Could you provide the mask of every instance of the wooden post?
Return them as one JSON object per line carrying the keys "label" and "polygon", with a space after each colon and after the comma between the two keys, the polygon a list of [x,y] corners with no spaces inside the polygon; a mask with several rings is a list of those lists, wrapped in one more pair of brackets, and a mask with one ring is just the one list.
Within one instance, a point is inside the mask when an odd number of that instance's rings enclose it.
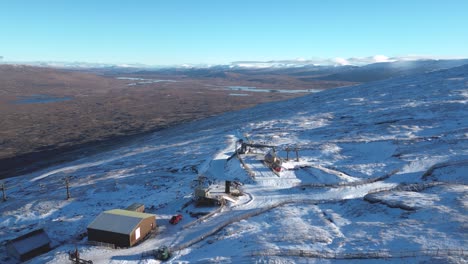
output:
{"label": "wooden post", "polygon": [[77,264],[81,263],[80,262],[79,252],[76,246],[75,251],[76,260],[75,263]]}
{"label": "wooden post", "polygon": [[2,187],[1,185],[3,196],[3,201],[7,201],[6,190],[5,185],[6,184],[2,183]]}
{"label": "wooden post", "polygon": [[71,197],[69,187],[69,178],[68,175],[65,179],[66,186],[67,192],[67,199],[68,201]]}
{"label": "wooden post", "polygon": [[298,148],[296,146],[295,151],[296,157],[296,161],[299,162]]}
{"label": "wooden post", "polygon": [[231,181],[225,181],[225,193],[230,194],[230,191]]}
{"label": "wooden post", "polygon": [[290,148],[289,147],[285,147],[287,148],[285,149],[287,154],[287,156],[286,160],[289,161],[289,154]]}

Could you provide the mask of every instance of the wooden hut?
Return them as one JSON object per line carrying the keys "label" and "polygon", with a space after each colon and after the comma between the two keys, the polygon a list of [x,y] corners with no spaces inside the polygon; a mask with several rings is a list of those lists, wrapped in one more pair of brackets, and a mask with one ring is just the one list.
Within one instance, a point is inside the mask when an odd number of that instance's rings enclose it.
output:
{"label": "wooden hut", "polygon": [[132,204],[125,209],[126,210],[132,211],[139,212],[143,213],[145,210],[145,205],[140,203],[134,203]]}
{"label": "wooden hut", "polygon": [[25,261],[30,259],[34,257],[47,252],[51,250],[49,237],[43,229],[39,229],[28,233],[24,235],[9,241],[6,245],[7,251],[12,257],[21,261]]}

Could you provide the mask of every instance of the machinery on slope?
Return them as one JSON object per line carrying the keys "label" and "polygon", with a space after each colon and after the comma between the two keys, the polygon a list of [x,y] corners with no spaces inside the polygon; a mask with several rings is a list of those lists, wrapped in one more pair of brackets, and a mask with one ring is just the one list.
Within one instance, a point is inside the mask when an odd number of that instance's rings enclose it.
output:
{"label": "machinery on slope", "polygon": [[165,261],[169,259],[171,256],[170,250],[169,250],[167,246],[163,246],[154,251],[154,257],[159,260]]}
{"label": "machinery on slope", "polygon": [[[267,167],[271,168],[273,172],[279,176],[280,171],[281,173],[282,167],[282,161],[277,155],[275,146],[267,145],[263,144],[247,143],[240,139],[236,144],[236,153],[239,154],[245,154],[251,151],[251,148],[270,148],[271,150],[267,152],[267,153],[264,157],[264,162]],[[237,147],[237,143],[239,143],[241,147],[237,148]]]}
{"label": "machinery on slope", "polygon": [[281,172],[282,168],[282,161],[277,155],[274,149],[273,150],[267,153],[264,158],[264,163],[269,167],[276,173],[277,173]]}

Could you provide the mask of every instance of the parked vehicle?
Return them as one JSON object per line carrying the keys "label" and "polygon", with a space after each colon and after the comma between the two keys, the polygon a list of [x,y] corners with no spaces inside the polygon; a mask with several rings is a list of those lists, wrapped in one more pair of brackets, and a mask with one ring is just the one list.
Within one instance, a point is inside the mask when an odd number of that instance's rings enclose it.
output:
{"label": "parked vehicle", "polygon": [[173,216],[170,220],[169,222],[174,225],[178,223],[182,220],[182,215],[180,214]]}

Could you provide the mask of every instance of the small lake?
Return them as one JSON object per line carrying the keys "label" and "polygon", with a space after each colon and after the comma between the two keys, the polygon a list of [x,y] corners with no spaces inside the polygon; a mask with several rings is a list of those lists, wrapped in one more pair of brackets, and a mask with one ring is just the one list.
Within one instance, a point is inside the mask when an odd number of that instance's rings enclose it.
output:
{"label": "small lake", "polygon": [[13,104],[39,104],[50,103],[68,101],[74,99],[71,97],[58,97],[50,95],[40,94],[35,94],[37,95],[26,96],[22,96],[18,97],[19,99],[15,101],[13,101]]}
{"label": "small lake", "polygon": [[[279,89],[263,89],[254,87],[242,86],[228,86],[227,85],[226,90],[235,91],[253,92],[270,93],[312,93],[319,92],[322,90],[314,89],[295,90]],[[232,94],[234,96],[238,96],[236,93],[236,95]]]}
{"label": "small lake", "polygon": [[249,96],[249,94],[234,93],[230,93],[229,96]]}
{"label": "small lake", "polygon": [[126,77],[118,77],[115,79],[133,81],[135,81],[126,85],[131,86],[150,84],[164,82],[178,82],[177,80],[163,79],[146,79],[142,78]]}

